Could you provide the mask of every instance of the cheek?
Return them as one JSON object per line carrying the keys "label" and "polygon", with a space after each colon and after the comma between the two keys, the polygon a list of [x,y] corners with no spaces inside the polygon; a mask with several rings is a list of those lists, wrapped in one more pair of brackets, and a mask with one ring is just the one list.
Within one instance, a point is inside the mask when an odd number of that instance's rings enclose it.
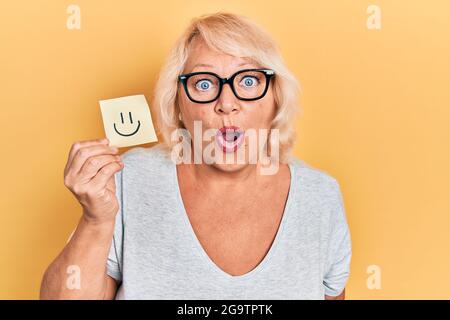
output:
{"label": "cheek", "polygon": [[266,105],[267,113],[271,120],[275,117],[276,113],[276,105],[272,90],[268,90],[265,101],[264,101]]}
{"label": "cheek", "polygon": [[274,97],[274,93],[271,87],[270,86],[266,94],[262,99],[256,101],[254,101],[258,103],[255,106],[257,110],[256,110],[259,115],[259,119],[263,122],[265,123],[269,123],[272,121],[276,114],[276,105]]}
{"label": "cheek", "polygon": [[204,131],[206,128],[213,127],[217,120],[215,122],[215,115],[213,106],[205,105],[201,105],[190,102],[184,102],[182,109],[183,116],[183,120],[184,124],[188,130],[192,131],[194,127],[194,121],[200,121]]}
{"label": "cheek", "polygon": [[180,100],[180,108],[183,116],[183,120],[185,123],[188,122],[199,119],[201,110],[196,104],[189,100],[185,94],[184,93]]}
{"label": "cheek", "polygon": [[270,128],[271,123],[275,116],[276,112],[276,108],[274,103],[269,100],[253,106],[248,106],[247,110],[248,110],[247,116],[249,117],[249,122],[251,122],[254,127],[265,128]]}
{"label": "cheek", "polygon": [[195,105],[187,106],[187,107],[184,111],[183,115],[185,115],[185,119],[188,121],[194,121],[194,120],[206,122],[211,118],[211,113],[208,107],[204,106],[200,106],[196,104]]}

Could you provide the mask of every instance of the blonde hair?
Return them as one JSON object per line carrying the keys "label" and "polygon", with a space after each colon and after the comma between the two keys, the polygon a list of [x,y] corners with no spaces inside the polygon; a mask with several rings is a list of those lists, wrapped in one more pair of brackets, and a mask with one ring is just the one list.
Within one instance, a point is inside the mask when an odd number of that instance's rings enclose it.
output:
{"label": "blonde hair", "polygon": [[200,37],[209,48],[227,54],[238,57],[250,58],[265,68],[273,69],[275,73],[273,80],[273,89],[276,108],[276,113],[271,125],[271,129],[279,129],[280,162],[287,162],[291,154],[291,150],[295,140],[295,117],[299,109],[298,102],[299,84],[294,76],[285,65],[279,49],[269,34],[258,25],[246,17],[229,13],[219,12],[212,14],[204,15],[192,20],[188,27],[176,42],[160,72],[154,93],[153,106],[157,114],[158,128],[167,148],[171,149],[178,141],[170,141],[173,130],[184,127],[178,116],[180,109],[178,103],[178,77],[183,71],[190,52],[190,44],[195,37]]}

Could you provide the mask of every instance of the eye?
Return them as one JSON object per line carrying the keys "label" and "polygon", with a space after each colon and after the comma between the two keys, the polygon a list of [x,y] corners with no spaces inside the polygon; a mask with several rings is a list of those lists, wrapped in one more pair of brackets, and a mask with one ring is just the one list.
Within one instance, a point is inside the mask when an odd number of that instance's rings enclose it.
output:
{"label": "eye", "polygon": [[201,91],[205,91],[209,90],[212,86],[213,85],[211,81],[206,79],[202,79],[202,80],[197,81],[195,85],[196,89],[197,89]]}
{"label": "eye", "polygon": [[257,77],[251,76],[246,76],[241,80],[240,84],[243,84],[245,88],[246,87],[253,87],[257,85],[258,85],[259,81]]}

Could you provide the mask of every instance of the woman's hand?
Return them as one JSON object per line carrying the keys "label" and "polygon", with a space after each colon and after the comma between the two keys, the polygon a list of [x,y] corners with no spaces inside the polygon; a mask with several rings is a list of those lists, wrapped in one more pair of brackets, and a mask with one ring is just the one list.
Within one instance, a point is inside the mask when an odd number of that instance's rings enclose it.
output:
{"label": "woman's hand", "polygon": [[83,217],[89,222],[97,223],[110,222],[114,221],[119,208],[118,200],[115,193],[116,189],[114,174],[121,170],[124,166],[118,154],[118,149],[108,145],[109,141],[106,139],[101,140],[91,140],[76,142],[72,145],[64,172],[64,184],[75,196],[80,203],[83,209]]}
{"label": "woman's hand", "polygon": [[[115,228],[115,217],[119,209],[114,174],[123,169],[117,148],[113,148],[108,145],[108,139],[77,142],[72,145],[64,172],[64,184],[72,192],[83,207],[83,214],[73,235],[62,251],[48,267],[42,281],[40,295],[41,299],[113,299],[116,293],[117,287],[115,280],[106,274],[106,264]],[[76,290],[70,289],[67,285],[68,277],[67,268],[72,265],[78,266],[83,274],[80,288]]]}

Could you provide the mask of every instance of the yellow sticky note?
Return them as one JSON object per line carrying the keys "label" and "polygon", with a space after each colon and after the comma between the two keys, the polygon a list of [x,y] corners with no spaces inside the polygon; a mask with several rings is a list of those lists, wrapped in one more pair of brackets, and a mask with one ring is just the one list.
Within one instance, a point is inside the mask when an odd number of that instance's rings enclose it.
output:
{"label": "yellow sticky note", "polygon": [[106,137],[110,140],[110,146],[123,147],[153,142],[157,141],[156,135],[148,105],[144,95],[129,96],[99,101],[101,110]]}

